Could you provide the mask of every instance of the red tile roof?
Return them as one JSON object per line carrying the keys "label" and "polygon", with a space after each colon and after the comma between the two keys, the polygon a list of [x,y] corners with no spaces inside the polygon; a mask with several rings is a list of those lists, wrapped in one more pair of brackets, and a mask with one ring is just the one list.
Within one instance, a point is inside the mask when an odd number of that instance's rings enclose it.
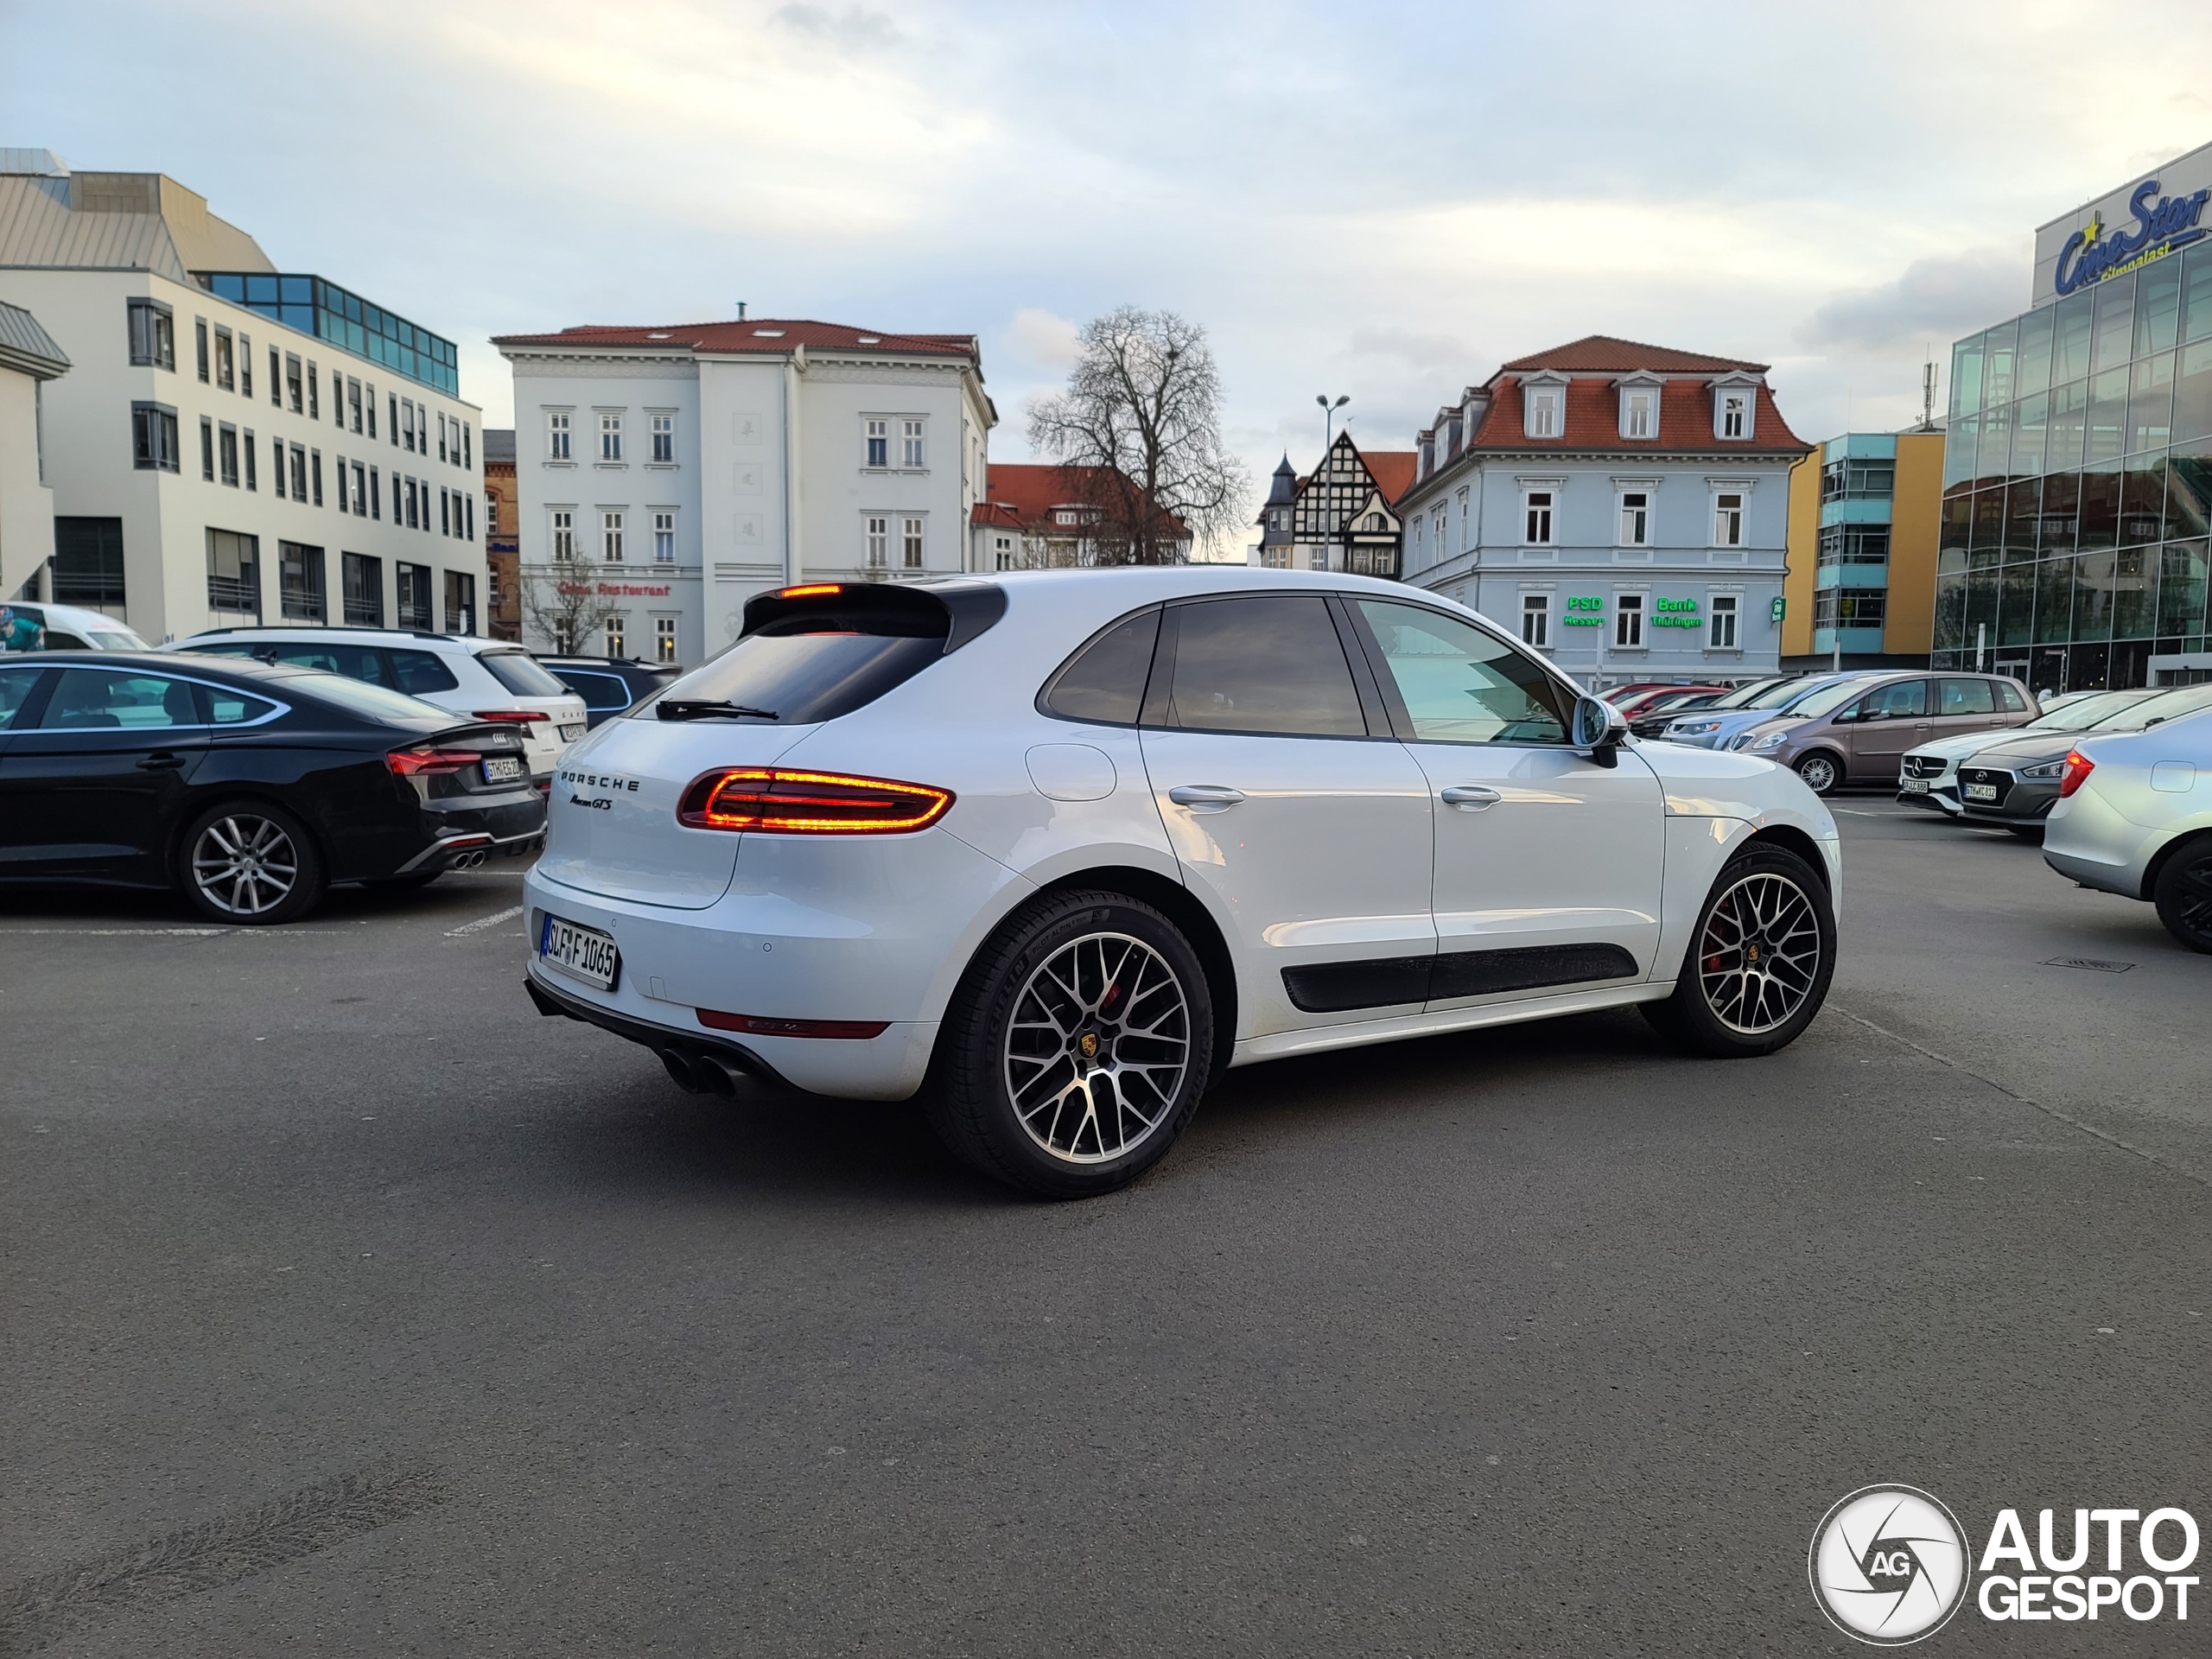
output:
{"label": "red tile roof", "polygon": [[1502,364],[1501,373],[1525,372],[1545,369],[1581,373],[1647,372],[1682,374],[1764,373],[1770,365],[1700,354],[1602,335],[1591,335],[1578,340]]}
{"label": "red tile roof", "polygon": [[1567,383],[1563,435],[1549,440],[1526,436],[1521,379],[1503,372],[1493,380],[1491,404],[1467,448],[1523,453],[1534,450],[1610,451],[1626,454],[1699,452],[1802,454],[1811,448],[1789,429],[1766,385],[1757,388],[1752,439],[1747,442],[1721,441],[1713,435],[1713,393],[1701,380],[1669,381],[1662,389],[1659,435],[1656,441],[1630,441],[1620,436],[1618,391],[1604,378],[1577,378]]}
{"label": "red tile roof", "polygon": [[1362,449],[1359,454],[1387,503],[1395,505],[1414,481],[1418,463],[1418,454],[1414,451],[1371,451]]}
{"label": "red tile roof", "polygon": [[1068,470],[1056,464],[989,463],[986,487],[988,499],[976,503],[971,513],[972,522],[1027,527],[1050,527],[1050,513],[1058,506],[1080,505],[1080,495],[1071,490]]}
{"label": "red tile roof", "polygon": [[551,334],[493,336],[494,346],[641,348],[694,351],[718,354],[757,353],[781,354],[801,344],[812,349],[880,351],[906,355],[978,355],[976,336],[963,334],[908,334],[883,332],[809,320],[763,319],[651,326],[578,326]]}

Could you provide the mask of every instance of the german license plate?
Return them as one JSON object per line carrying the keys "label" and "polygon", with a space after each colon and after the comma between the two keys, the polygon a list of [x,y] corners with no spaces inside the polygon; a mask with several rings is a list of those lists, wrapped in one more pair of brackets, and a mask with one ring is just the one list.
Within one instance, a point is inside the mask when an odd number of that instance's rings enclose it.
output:
{"label": "german license plate", "polygon": [[1902,780],[1902,788],[1904,792],[1914,794],[1923,794],[1928,792],[1929,785],[1927,779],[1916,778],[1906,778]]}
{"label": "german license plate", "polygon": [[583,736],[587,729],[587,723],[563,723],[559,728],[559,734],[563,741],[573,741]]}
{"label": "german license plate", "polygon": [[491,756],[482,761],[483,776],[487,783],[495,783],[519,779],[524,775],[524,764],[519,758],[509,756]]}
{"label": "german license plate", "polygon": [[539,959],[549,967],[605,990],[612,989],[619,972],[620,957],[615,942],[610,935],[547,914],[544,918],[539,947]]}
{"label": "german license plate", "polygon": [[1968,783],[1964,787],[1964,795],[1967,800],[1994,803],[1998,797],[1998,790],[1995,785]]}

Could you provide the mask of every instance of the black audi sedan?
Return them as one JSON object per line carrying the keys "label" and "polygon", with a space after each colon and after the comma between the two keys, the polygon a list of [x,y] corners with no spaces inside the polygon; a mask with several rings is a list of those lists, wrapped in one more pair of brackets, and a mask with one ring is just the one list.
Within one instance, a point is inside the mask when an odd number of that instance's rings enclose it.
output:
{"label": "black audi sedan", "polygon": [[515,729],[467,719],[383,687],[313,670],[161,653],[99,651],[0,658],[0,881],[76,882],[180,890],[202,915],[226,925],[283,923],[306,914],[333,883],[413,887],[491,856],[526,855],[542,846],[547,811]]}

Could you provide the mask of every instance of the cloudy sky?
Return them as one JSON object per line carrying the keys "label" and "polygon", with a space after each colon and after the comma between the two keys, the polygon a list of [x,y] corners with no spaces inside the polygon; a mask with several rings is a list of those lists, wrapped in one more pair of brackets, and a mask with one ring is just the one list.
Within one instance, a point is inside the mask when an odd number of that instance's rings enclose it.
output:
{"label": "cloudy sky", "polygon": [[1001,424],[994,456],[1020,460],[1023,404],[1059,379],[1077,323],[1123,302],[1176,309],[1210,328],[1227,385],[1230,436],[1257,474],[1319,448],[1316,392],[1350,393],[1354,432],[1370,447],[1403,447],[1440,404],[1509,357],[1597,331],[1771,363],[1783,411],[1807,438],[1913,418],[1923,350],[2023,307],[2033,226],[2212,136],[2212,7],[2196,3],[1623,4],[968,3],[873,5],[583,0],[0,0],[0,143],[48,146],[83,168],[167,170],[255,235],[282,268],[320,271],[461,342],[464,392],[503,423],[511,388],[488,335],[581,323],[692,321],[750,312],[978,335]]}

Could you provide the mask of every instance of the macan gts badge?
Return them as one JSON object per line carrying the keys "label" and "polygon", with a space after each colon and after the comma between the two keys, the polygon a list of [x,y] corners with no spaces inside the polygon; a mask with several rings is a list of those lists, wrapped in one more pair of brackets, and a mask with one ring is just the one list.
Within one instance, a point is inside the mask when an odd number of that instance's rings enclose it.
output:
{"label": "macan gts badge", "polygon": [[1795,775],[1755,757],[1634,741],[1618,715],[1471,611],[1389,582],[1322,574],[1185,569],[1052,572],[872,585],[810,584],[753,599],[736,646],[582,739],[565,757],[545,855],[529,874],[529,993],[543,1013],[588,1021],[652,1050],[682,1087],[728,1093],[747,1075],[848,1098],[920,1099],[943,1140],[971,1166],[1033,1193],[1074,1198],[1123,1185],[1162,1157],[1228,1068],[1340,1047],[1634,1004],[1669,1038],[1708,1056],[1761,1056],[1791,1042],[1818,1013],[1834,968],[1840,853],[1834,818]]}

